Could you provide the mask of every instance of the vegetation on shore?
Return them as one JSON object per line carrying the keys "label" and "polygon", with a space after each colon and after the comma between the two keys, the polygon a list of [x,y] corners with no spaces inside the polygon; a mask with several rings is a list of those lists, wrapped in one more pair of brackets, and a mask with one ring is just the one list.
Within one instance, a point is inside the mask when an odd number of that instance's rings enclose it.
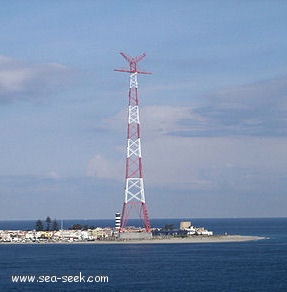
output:
{"label": "vegetation on shore", "polygon": [[[52,221],[50,217],[51,216],[47,216],[45,220],[38,219],[35,223],[35,230],[38,231],[58,231],[59,229],[59,225],[56,219],[55,219]],[[82,230],[95,229],[95,226],[91,226],[78,224],[73,224],[72,226],[67,229],[72,230]]]}
{"label": "vegetation on shore", "polygon": [[42,220],[38,219],[35,223],[35,230],[38,231],[58,231],[59,229],[59,225],[56,219],[53,220],[53,222],[49,216],[47,216],[44,222],[44,224]]}

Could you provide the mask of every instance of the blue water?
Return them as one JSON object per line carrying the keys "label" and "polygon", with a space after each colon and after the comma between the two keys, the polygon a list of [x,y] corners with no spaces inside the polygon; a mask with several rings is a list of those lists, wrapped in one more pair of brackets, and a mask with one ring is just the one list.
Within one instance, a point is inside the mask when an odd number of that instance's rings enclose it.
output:
{"label": "blue water", "polygon": [[[287,291],[287,218],[274,218],[270,219],[194,219],[193,224],[197,226],[203,226],[219,234],[222,233],[265,236],[269,239],[251,242],[231,243],[172,244],[99,245],[87,244],[67,245],[0,245],[0,291],[161,291]],[[37,276],[46,275],[60,277],[66,275],[79,275],[80,271],[84,276],[97,275],[107,275],[109,283],[64,283],[60,282],[54,283],[12,283],[11,275],[33,275]],[[152,220],[152,224],[163,226],[170,223],[178,226],[180,219],[159,219]],[[14,221],[10,222],[17,230],[17,224],[28,224]],[[0,221],[0,230],[4,223]],[[111,220],[105,224],[111,224]]]}

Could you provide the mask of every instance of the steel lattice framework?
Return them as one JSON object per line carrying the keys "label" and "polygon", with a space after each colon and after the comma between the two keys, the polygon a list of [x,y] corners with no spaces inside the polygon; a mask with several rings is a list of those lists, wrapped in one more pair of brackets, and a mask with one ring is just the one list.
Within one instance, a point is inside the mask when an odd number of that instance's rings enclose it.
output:
{"label": "steel lattice framework", "polygon": [[130,73],[129,97],[128,112],[127,144],[126,167],[126,174],[125,195],[122,213],[120,230],[123,231],[130,216],[133,209],[137,210],[145,228],[146,232],[150,232],[150,223],[145,200],[142,165],[142,158],[140,134],[139,102],[138,95],[138,87],[137,74],[152,74],[149,72],[137,71],[137,63],[145,57],[145,53],[136,57],[131,57],[122,52],[119,54],[121,54],[129,64],[129,70],[121,69],[115,69],[115,71]]}

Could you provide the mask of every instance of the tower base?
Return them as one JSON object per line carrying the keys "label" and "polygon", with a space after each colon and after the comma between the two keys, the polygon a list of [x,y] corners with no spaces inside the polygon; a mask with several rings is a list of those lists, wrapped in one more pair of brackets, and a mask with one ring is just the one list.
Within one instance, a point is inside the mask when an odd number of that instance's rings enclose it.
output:
{"label": "tower base", "polygon": [[119,233],[119,237],[117,237],[121,240],[137,240],[152,239],[152,233],[150,232],[125,232],[123,233]]}

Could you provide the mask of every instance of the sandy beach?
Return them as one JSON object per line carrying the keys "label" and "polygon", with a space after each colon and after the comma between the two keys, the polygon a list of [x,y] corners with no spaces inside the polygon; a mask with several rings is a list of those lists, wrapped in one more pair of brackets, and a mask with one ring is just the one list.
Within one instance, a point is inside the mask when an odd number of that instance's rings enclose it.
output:
{"label": "sandy beach", "polygon": [[115,241],[97,241],[92,243],[99,244],[181,244],[204,243],[211,243],[234,242],[255,241],[259,240],[266,239],[265,237],[253,236],[230,235],[220,235],[216,236],[196,236],[184,238],[170,238],[158,239],[156,238],[144,240],[137,240]]}
{"label": "sandy beach", "polygon": [[230,235],[223,235],[221,236],[197,236],[185,238],[180,238],[158,239],[154,239],[137,241],[133,242],[134,241],[115,242],[118,243],[124,243],[131,244],[129,243],[148,244],[170,244],[191,243],[212,243],[229,242],[233,242],[252,241],[265,239],[264,237],[252,236]]}
{"label": "sandy beach", "polygon": [[107,240],[85,241],[51,241],[29,242],[0,242],[0,244],[36,244],[40,245],[45,244],[96,244],[94,245],[103,244],[182,244],[205,243],[215,243],[234,242],[255,241],[259,240],[266,239],[265,237],[253,236],[231,235],[215,235],[213,236],[195,236],[184,238],[157,238],[138,240]]}

